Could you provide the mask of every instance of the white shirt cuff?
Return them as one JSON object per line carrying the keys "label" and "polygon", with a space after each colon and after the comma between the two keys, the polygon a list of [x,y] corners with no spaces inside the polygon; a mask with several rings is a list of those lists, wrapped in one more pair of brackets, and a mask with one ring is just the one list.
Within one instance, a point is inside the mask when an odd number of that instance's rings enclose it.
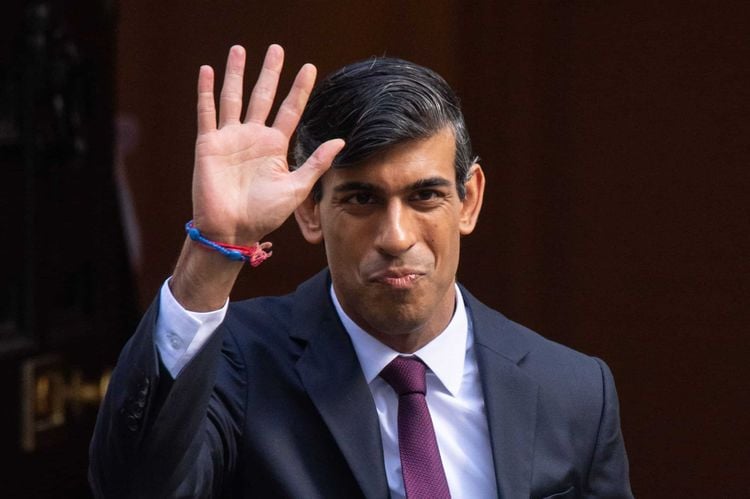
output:
{"label": "white shirt cuff", "polygon": [[174,379],[180,371],[195,355],[224,320],[228,307],[229,299],[221,309],[208,312],[194,312],[184,309],[173,296],[169,287],[169,278],[165,281],[161,288],[160,295],[160,304],[154,339],[163,363]]}

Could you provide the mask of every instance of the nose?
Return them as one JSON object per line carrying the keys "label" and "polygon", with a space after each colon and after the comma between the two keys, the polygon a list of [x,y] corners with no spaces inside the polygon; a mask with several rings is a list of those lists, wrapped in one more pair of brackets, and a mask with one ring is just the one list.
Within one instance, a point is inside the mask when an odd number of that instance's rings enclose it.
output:
{"label": "nose", "polygon": [[383,254],[390,256],[398,256],[409,250],[416,243],[416,238],[413,218],[408,207],[406,207],[398,200],[392,200],[386,207],[378,224],[376,242],[377,249]]}

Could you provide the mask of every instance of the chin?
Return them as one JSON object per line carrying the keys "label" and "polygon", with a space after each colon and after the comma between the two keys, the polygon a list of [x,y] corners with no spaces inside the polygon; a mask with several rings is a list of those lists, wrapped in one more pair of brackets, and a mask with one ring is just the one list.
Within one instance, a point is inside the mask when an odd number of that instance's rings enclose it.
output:
{"label": "chin", "polygon": [[378,314],[377,317],[372,317],[369,323],[374,329],[379,331],[388,336],[398,336],[405,335],[416,332],[427,323],[429,318],[421,314],[415,314],[411,306],[395,306],[389,310]]}

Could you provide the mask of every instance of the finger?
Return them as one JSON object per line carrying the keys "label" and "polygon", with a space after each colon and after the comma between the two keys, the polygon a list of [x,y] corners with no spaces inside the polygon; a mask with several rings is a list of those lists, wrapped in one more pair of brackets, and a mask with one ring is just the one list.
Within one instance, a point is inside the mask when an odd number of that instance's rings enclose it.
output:
{"label": "finger", "polygon": [[216,130],[216,118],[214,97],[213,93],[214,81],[214,76],[213,69],[209,66],[200,66],[198,81],[197,112],[197,119],[198,135]]}
{"label": "finger", "polygon": [[272,107],[278,85],[280,74],[283,66],[284,54],[282,47],[274,44],[269,47],[266,53],[262,67],[257,81],[252,92],[248,107],[246,118],[245,122],[252,122],[264,124],[269,114]]}
{"label": "finger", "polygon": [[273,126],[283,132],[287,137],[291,137],[298,123],[306,105],[315,81],[317,70],[313,64],[305,64],[298,73],[291,88],[289,93],[279,108]]}
{"label": "finger", "polygon": [[343,148],[345,144],[344,140],[340,139],[332,139],[321,144],[305,162],[303,165],[291,173],[299,190],[305,192],[303,197],[307,195],[313,187],[315,183],[330,167],[335,157]]}
{"label": "finger", "polygon": [[240,119],[242,108],[243,77],[245,61],[245,51],[243,47],[235,45],[229,51],[221,93],[219,115],[219,127],[232,123],[238,123]]}

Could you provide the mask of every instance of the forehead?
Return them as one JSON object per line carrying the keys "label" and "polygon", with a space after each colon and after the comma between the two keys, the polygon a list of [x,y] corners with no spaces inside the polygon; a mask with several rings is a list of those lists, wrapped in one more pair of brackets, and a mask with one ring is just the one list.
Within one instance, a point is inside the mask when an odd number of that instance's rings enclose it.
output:
{"label": "forehead", "polygon": [[397,190],[422,179],[438,177],[444,178],[452,183],[455,183],[455,139],[452,130],[446,127],[429,138],[409,141],[395,146],[360,165],[350,167],[330,169],[323,177],[324,192],[344,183],[355,182],[367,183],[384,190]]}

